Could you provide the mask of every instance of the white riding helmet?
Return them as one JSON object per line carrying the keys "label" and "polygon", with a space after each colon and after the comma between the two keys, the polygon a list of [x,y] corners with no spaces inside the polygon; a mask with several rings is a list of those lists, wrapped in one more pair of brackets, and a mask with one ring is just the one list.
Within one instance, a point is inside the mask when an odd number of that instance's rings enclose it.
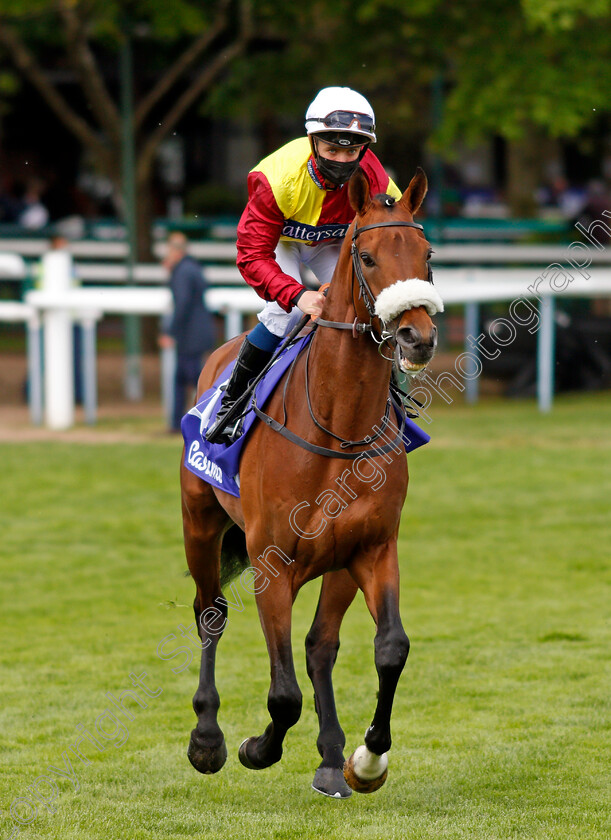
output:
{"label": "white riding helmet", "polygon": [[366,98],[357,92],[347,87],[328,87],[320,90],[306,111],[305,127],[308,135],[327,133],[345,133],[364,136],[371,142],[376,142],[374,111]]}

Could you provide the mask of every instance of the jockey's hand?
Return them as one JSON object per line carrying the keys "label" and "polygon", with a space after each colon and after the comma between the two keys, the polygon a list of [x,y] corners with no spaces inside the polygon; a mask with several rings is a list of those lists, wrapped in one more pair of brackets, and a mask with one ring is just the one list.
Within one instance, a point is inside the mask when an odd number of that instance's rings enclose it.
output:
{"label": "jockey's hand", "polygon": [[322,313],[325,297],[320,291],[306,291],[301,297],[297,305],[302,312],[311,316],[313,320],[319,317]]}

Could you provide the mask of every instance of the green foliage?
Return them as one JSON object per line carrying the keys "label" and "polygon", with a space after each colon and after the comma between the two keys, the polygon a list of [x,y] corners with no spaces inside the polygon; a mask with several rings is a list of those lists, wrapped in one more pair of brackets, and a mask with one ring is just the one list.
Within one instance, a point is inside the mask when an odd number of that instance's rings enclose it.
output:
{"label": "green foliage", "polygon": [[521,0],[526,19],[535,25],[551,31],[558,30],[569,30],[575,28],[584,22],[595,23],[597,19],[608,17],[611,10],[610,0]]}
{"label": "green foliage", "polygon": [[20,80],[15,74],[9,71],[0,71],[0,100],[15,95],[20,88]]}
{"label": "green foliage", "polygon": [[[246,116],[262,124],[275,123],[276,134],[301,123],[305,106],[321,86],[332,84],[348,85],[363,91],[375,103],[381,137],[413,138],[419,143],[433,134],[434,145],[447,151],[460,140],[474,143],[493,133],[514,140],[535,129],[552,136],[576,137],[609,111],[611,0],[459,0],[449,3],[438,0],[365,0],[357,5],[351,0],[312,0],[307,4],[287,4],[280,0],[252,0],[253,34],[245,53],[235,58],[196,101],[202,112],[212,116]],[[177,0],[171,4],[164,0],[73,0],[72,7],[83,14],[91,43],[113,57],[129,21],[136,32],[137,71],[142,75],[137,88],[143,92],[211,25],[224,0]],[[65,40],[57,13],[58,4],[47,0],[0,0],[0,18],[13,23],[43,64],[50,47],[56,64]],[[240,18],[238,0],[227,0],[229,27],[200,60],[198,67],[227,48]],[[432,116],[431,85],[440,76],[444,84],[444,123],[436,127]],[[170,95],[179,96],[187,81],[183,79]]]}
{"label": "green foliage", "polygon": [[[175,0],[170,4],[161,0],[135,0],[129,3],[118,0],[74,0],[68,4],[87,21],[88,33],[91,38],[113,39],[117,43],[122,37],[127,23],[141,27],[147,36],[157,40],[171,40],[181,36],[199,34],[208,24],[217,2],[203,4],[186,0]],[[57,3],[46,0],[0,0],[0,15],[12,23],[30,23],[45,20],[49,22],[49,34],[52,26],[51,21],[57,21]]]}
{"label": "green foliage", "polygon": [[296,11],[292,6],[286,28],[289,40],[283,53],[249,56],[208,103],[208,114],[219,108],[226,113],[289,115],[296,121],[302,117],[304,106],[319,87],[329,84],[347,84],[363,91],[374,100],[382,135],[392,133],[423,138],[432,135],[431,85],[437,74],[443,77],[445,92],[443,123],[435,134],[433,143],[447,151],[458,141],[476,142],[491,133],[519,139],[531,125],[552,136],[574,137],[608,111],[611,80],[608,36],[611,14],[609,0],[586,3],[579,0],[524,0],[523,5],[510,0],[462,0],[453,4],[430,0],[407,4],[400,0],[369,0],[356,6],[349,0],[339,0],[332,5],[316,1]]}
{"label": "green foliage", "polygon": [[50,10],[53,5],[49,0],[3,0],[0,3],[0,13],[7,16],[12,19],[32,19],[41,15]]}
{"label": "green foliage", "polygon": [[608,109],[608,91],[611,84],[611,66],[608,60],[608,29],[585,20],[571,29],[552,30],[529,26],[517,5],[503,0],[496,0],[479,9],[477,25],[465,28],[463,35],[458,38],[454,52],[454,82],[447,98],[444,122],[438,137],[446,147],[458,137],[473,142],[494,131],[510,139],[518,139],[530,125],[542,128],[551,136],[574,136]]}

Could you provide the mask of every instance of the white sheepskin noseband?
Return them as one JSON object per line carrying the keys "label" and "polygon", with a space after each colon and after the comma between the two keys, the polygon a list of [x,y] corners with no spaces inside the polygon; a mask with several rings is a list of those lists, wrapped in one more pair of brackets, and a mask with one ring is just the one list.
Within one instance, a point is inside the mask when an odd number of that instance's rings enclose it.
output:
{"label": "white sheepskin noseband", "polygon": [[406,310],[424,305],[430,317],[444,310],[444,306],[441,298],[435,287],[430,283],[420,279],[409,279],[402,281],[398,281],[381,292],[376,299],[375,312],[383,321],[387,323]]}

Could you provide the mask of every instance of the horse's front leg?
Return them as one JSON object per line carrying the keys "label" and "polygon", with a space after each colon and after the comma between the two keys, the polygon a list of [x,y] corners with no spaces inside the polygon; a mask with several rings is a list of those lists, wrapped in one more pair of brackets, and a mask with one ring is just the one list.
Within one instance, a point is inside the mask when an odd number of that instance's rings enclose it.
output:
{"label": "horse's front leg", "polygon": [[312,786],[319,793],[337,798],[347,798],[352,792],[343,777],[345,737],[337,716],[332,679],[332,672],[339,648],[339,630],[346,611],[355,597],[358,587],[348,572],[342,569],[324,575],[316,614],[311,628],[306,638],[306,656],[307,670],[314,689],[315,706],[319,721],[319,732],[317,747],[322,759],[321,763],[317,769]]}
{"label": "horse's front leg", "polygon": [[353,790],[364,793],[373,792],[383,785],[386,779],[388,760],[386,754],[391,745],[390,722],[395,691],[409,652],[409,640],[402,626],[399,611],[399,578],[396,539],[368,554],[355,559],[350,567],[350,571],[363,592],[369,609],[377,625],[375,640],[375,663],[379,681],[378,699],[373,719],[365,735],[365,744],[359,747],[346,762],[344,772],[346,780]]}
{"label": "horse's front leg", "polygon": [[261,623],[266,640],[270,660],[271,680],[267,706],[272,720],[261,736],[247,738],[239,747],[239,759],[244,766],[250,769],[263,769],[279,761],[282,755],[282,744],[287,731],[299,720],[302,706],[302,696],[295,674],[291,642],[291,614],[294,595],[291,583],[283,573],[271,581],[264,591],[257,593],[257,604]]}

